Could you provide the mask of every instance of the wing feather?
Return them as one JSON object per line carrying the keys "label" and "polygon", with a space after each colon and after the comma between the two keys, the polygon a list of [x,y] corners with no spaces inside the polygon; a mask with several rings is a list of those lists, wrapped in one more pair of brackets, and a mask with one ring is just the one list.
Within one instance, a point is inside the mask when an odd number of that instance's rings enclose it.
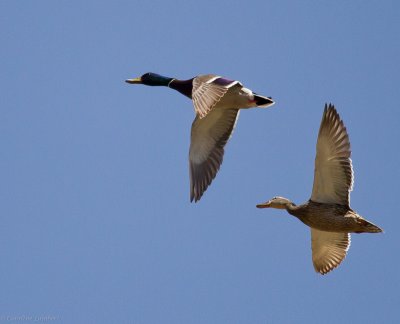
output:
{"label": "wing feather", "polygon": [[350,233],[326,232],[311,228],[312,254],[312,258],[315,271],[320,273],[325,274],[329,272],[338,266],[344,259],[350,246],[351,240]]}
{"label": "wing feather", "polygon": [[191,136],[191,142],[189,154],[190,184],[190,200],[197,202],[215,177],[223,161],[224,147],[232,134],[237,120],[239,116],[239,109],[231,108],[233,109],[216,109],[211,111],[206,117],[202,118],[197,115],[192,125]]}
{"label": "wing feather", "polygon": [[322,203],[336,203],[345,205],[349,205],[350,201],[349,195],[353,185],[353,171],[352,162],[350,158],[351,154],[349,137],[345,126],[339,115],[333,105],[325,106],[324,113],[322,119],[317,142],[317,151],[315,160],[314,181],[311,200]]}
{"label": "wing feather", "polygon": [[204,118],[221,99],[225,94],[229,88],[240,82],[237,81],[233,81],[230,83],[220,83],[215,81],[222,78],[220,76],[212,75],[203,75],[197,77],[193,79],[193,83],[192,98],[196,114],[198,114],[200,118]]}

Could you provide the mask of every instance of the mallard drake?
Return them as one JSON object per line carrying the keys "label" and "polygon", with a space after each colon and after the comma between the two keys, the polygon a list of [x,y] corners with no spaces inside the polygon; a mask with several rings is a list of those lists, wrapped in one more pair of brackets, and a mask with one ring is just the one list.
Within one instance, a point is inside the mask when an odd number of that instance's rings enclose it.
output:
{"label": "mallard drake", "polygon": [[186,80],[181,80],[152,73],[145,73],[141,77],[125,80],[131,84],[142,84],[150,86],[165,86],[171,88],[192,99],[196,116],[192,124],[189,157],[190,179],[190,201],[197,202],[215,177],[223,161],[224,147],[232,134],[239,115],[239,109],[257,107],[269,107],[275,103],[270,97],[261,96],[244,87],[240,82],[231,80],[212,74],[202,75]]}
{"label": "mallard drake", "polygon": [[265,203],[257,205],[258,208],[270,208],[285,209],[290,214],[296,217],[311,228],[311,236],[312,258],[315,270],[321,274],[325,274],[337,267],[343,261],[350,246],[350,233],[380,233],[382,229],[363,218],[350,208],[350,193],[353,187],[353,171],[349,137],[343,122],[332,104],[325,106],[317,141],[313,188],[310,200],[304,204],[297,206],[288,199],[281,197],[275,197]]}

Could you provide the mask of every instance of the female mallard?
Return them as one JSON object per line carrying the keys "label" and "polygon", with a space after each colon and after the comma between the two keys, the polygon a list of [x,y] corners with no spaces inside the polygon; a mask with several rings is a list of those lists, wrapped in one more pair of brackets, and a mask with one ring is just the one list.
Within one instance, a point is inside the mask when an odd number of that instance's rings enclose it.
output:
{"label": "female mallard", "polygon": [[191,135],[191,141],[189,153],[190,181],[190,200],[197,202],[215,177],[223,161],[224,147],[232,134],[241,108],[266,107],[273,105],[274,101],[269,97],[260,96],[245,87],[238,81],[233,81],[211,74],[198,76],[188,80],[180,80],[151,73],[146,73],[140,77],[126,80],[127,83],[136,84],[142,84],[150,86],[166,86],[175,90],[192,99],[196,115],[192,124]]}
{"label": "female mallard", "polygon": [[315,270],[321,274],[325,274],[337,267],[344,259],[350,246],[350,233],[374,233],[383,232],[380,228],[364,219],[349,207],[350,195],[353,184],[353,173],[349,138],[345,127],[333,105],[325,106],[317,141],[313,189],[310,200],[304,204],[297,206],[288,199],[281,197],[275,197],[265,203],[257,205],[258,208],[269,208],[286,209],[288,213],[296,217],[311,228],[312,257]]}

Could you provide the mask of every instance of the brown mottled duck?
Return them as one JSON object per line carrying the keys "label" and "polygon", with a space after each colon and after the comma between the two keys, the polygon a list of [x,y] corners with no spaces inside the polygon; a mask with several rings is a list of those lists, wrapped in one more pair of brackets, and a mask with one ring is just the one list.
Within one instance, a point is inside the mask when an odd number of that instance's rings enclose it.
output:
{"label": "brown mottled duck", "polygon": [[353,172],[349,137],[343,122],[332,104],[325,106],[317,141],[313,188],[311,197],[308,202],[298,206],[288,199],[281,197],[275,197],[265,203],[257,205],[258,208],[270,208],[285,209],[290,214],[296,217],[311,228],[311,236],[312,258],[315,270],[321,274],[325,274],[337,267],[343,261],[350,246],[350,233],[380,233],[382,229],[363,218],[350,208],[350,192],[353,186]]}

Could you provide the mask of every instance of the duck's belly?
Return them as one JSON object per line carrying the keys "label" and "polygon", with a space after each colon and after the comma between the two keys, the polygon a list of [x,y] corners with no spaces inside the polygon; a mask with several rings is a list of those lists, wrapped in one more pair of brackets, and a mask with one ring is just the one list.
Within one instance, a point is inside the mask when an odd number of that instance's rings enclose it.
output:
{"label": "duck's belly", "polygon": [[299,218],[302,222],[311,227],[319,230],[331,232],[361,232],[365,230],[363,223],[364,220],[361,217],[351,210],[344,206],[331,204],[333,205],[328,206],[326,204],[319,204],[317,203],[312,205],[307,216],[304,217],[300,216]]}
{"label": "duck's belly", "polygon": [[332,216],[324,215],[319,215],[318,218],[314,218],[310,217],[308,220],[299,219],[304,223],[309,226],[316,229],[329,232],[354,232],[363,230],[359,226],[355,219],[351,217],[347,217],[343,215],[342,216],[334,215],[336,216],[330,215]]}

